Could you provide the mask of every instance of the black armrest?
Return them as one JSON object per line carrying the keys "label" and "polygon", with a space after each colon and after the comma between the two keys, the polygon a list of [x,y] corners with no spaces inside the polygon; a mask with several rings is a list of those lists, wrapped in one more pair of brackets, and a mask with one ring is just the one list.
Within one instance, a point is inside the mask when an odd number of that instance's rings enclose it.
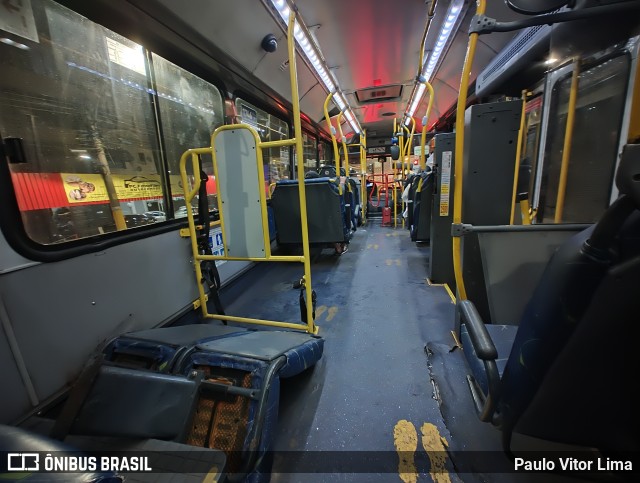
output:
{"label": "black armrest", "polygon": [[480,420],[486,422],[490,421],[497,425],[501,424],[495,412],[500,395],[500,376],[497,367],[496,360],[498,356],[497,350],[483,322],[474,305],[471,301],[465,300],[459,302],[461,318],[467,329],[472,344],[478,358],[483,361],[488,385],[488,394],[484,393],[472,376],[466,376],[477,413]]}
{"label": "black armrest", "polygon": [[460,311],[462,319],[462,323],[466,325],[474,348],[479,359],[484,360],[495,360],[498,356],[497,350],[477,310],[472,302],[468,300],[464,300],[459,302]]}

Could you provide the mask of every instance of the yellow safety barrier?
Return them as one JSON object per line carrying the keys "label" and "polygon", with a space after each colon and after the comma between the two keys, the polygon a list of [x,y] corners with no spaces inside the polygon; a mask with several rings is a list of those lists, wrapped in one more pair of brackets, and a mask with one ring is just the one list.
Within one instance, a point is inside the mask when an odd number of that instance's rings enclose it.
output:
{"label": "yellow safety barrier", "polygon": [[575,118],[575,111],[577,99],[578,83],[578,78],[580,70],[580,61],[577,57],[573,63],[573,67],[572,78],[569,96],[569,101],[567,111],[567,116],[560,174],[555,213],[554,219],[555,223],[561,223],[563,214],[568,176],[568,167],[569,163]]}
{"label": "yellow safety barrier", "polygon": [[[463,158],[464,136],[464,120],[470,75],[478,39],[479,34],[475,32],[470,34],[462,72],[456,111],[456,122],[455,127],[456,131],[455,148],[455,182],[454,191],[453,224],[461,224],[463,183]],[[463,277],[461,263],[461,239],[457,236],[453,238],[453,261],[456,284],[460,300],[466,300],[467,298]],[[476,0],[476,15],[484,15],[486,8],[486,0]]]}
{"label": "yellow safety barrier", "polygon": [[[318,333],[314,322],[313,313],[308,226],[303,160],[302,132],[301,128],[299,98],[296,69],[296,56],[294,38],[295,12],[291,11],[288,23],[288,47],[291,87],[293,104],[294,138],[285,140],[262,142],[256,130],[247,124],[237,124],[221,126],[212,133],[211,147],[190,149],[180,157],[180,171],[183,185],[185,189],[185,200],[188,207],[199,191],[201,181],[199,176],[194,176],[192,189],[187,189],[190,185],[186,169],[187,160],[191,157],[193,173],[200,173],[198,156],[205,154],[212,155],[214,174],[218,180],[218,163],[215,146],[216,137],[227,130],[247,130],[254,137],[256,148],[256,164],[259,186],[264,187],[263,150],[275,147],[295,146],[298,161],[297,169],[302,232],[303,256],[271,256],[265,191],[261,188],[259,193],[265,253],[264,257],[239,257],[224,255],[201,255],[198,249],[195,219],[191,210],[187,210],[188,223],[191,240],[191,246],[199,293],[200,307],[205,318],[242,323],[254,324],[302,330],[311,333]],[[207,313],[207,298],[201,281],[203,277],[199,262],[205,260],[237,260],[257,262],[294,262],[303,263],[304,267],[303,283],[306,296],[306,324],[275,321],[269,320]],[[222,228],[223,245],[227,246],[225,231],[225,208],[220,206],[220,224]]]}

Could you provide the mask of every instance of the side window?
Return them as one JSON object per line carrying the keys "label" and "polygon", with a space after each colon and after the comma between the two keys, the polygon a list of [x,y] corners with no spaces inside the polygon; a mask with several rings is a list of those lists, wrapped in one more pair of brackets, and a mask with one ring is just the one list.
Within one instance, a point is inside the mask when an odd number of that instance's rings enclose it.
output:
{"label": "side window", "polygon": [[41,244],[51,244],[154,223],[156,219],[145,214],[150,206],[158,206],[163,202],[164,194],[159,170],[160,158],[142,47],[49,0],[23,4],[22,18],[7,19],[11,32],[1,32],[8,40],[0,44],[0,63],[3,73],[0,77],[0,135],[4,138],[20,138],[26,155],[24,163],[9,165],[17,200],[26,231],[33,240]]}
{"label": "side window", "polygon": [[[0,44],[0,137],[18,139],[25,152],[24,162],[9,164],[19,209],[28,236],[37,243],[48,245],[161,222],[174,215],[166,212],[171,197],[178,217],[186,209],[178,165],[181,153],[188,148],[209,145],[212,130],[223,121],[222,98],[215,87],[148,51],[141,46],[49,0],[23,3],[19,15],[3,19],[1,35],[6,39]],[[213,178],[208,188],[215,204],[215,185]]]}
{"label": "side window", "polygon": [[313,136],[307,133],[303,133],[303,142],[304,164],[304,171],[305,173],[311,170],[318,170],[318,164],[317,139]]}
{"label": "side window", "polygon": [[533,193],[535,179],[536,165],[538,157],[538,151],[540,134],[542,105],[542,94],[536,97],[527,101],[525,107],[525,127],[523,137],[520,162],[523,169],[521,169],[520,176],[528,174],[528,180],[522,180],[518,183],[523,187],[525,181],[528,191],[530,201]]}
{"label": "side window", "polygon": [[[157,91],[161,132],[169,170],[169,178],[175,218],[186,217],[187,213],[179,167],[180,158],[187,149],[210,146],[212,132],[224,122],[222,98],[219,91],[214,86],[157,55],[152,54],[153,71],[155,75],[155,87]],[[207,190],[210,210],[217,207],[216,184],[212,172],[208,172]],[[211,169],[211,160],[203,160],[205,169]],[[193,211],[197,211],[197,205],[194,201]],[[192,163],[188,162],[187,167],[189,172]]]}
{"label": "side window", "polygon": [[[262,141],[273,141],[287,139],[289,135],[288,123],[262,110],[240,98],[236,98],[236,108],[240,121],[254,127],[258,132]],[[269,185],[283,179],[289,179],[289,147],[281,147],[279,148],[270,148],[263,151],[264,173],[265,176],[266,192],[269,193]]]}
{"label": "side window", "polygon": [[[303,132],[303,169],[305,173],[311,170],[317,170],[318,166],[317,139],[313,135]],[[297,157],[294,149],[293,155],[294,163],[293,167],[294,173],[294,179],[297,175]]]}
{"label": "side window", "polygon": [[[613,179],[630,68],[630,60],[628,54],[605,60],[579,74],[575,119],[568,170],[568,179],[562,221],[567,222],[585,223],[597,221],[608,205]],[[555,83],[550,94],[551,98],[550,118],[541,185],[541,196],[538,213],[539,222],[553,222],[555,214],[567,116],[571,78],[570,74]]]}

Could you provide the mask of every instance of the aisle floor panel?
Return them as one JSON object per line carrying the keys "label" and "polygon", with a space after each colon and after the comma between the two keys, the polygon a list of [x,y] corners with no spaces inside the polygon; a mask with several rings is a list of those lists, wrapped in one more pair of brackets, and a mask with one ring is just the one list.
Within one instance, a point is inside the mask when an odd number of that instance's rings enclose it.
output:
{"label": "aisle floor panel", "polygon": [[[274,450],[279,451],[310,451],[329,458],[332,451],[379,452],[397,472],[398,457],[396,446],[404,449],[403,440],[415,440],[417,453],[425,454],[421,441],[424,429],[450,442],[450,436],[443,422],[431,381],[425,347],[427,341],[454,344],[449,332],[454,316],[454,306],[444,287],[429,286],[426,282],[429,248],[417,246],[409,240],[409,231],[372,225],[357,230],[346,254],[336,257],[329,249],[313,256],[312,281],[318,296],[316,322],[325,341],[324,356],[313,369],[282,383],[279,427]],[[229,314],[299,322],[298,291],[293,289],[291,283],[302,275],[302,266],[280,264],[272,268],[260,267],[250,286],[237,284],[223,294]],[[272,481],[296,481],[295,476],[284,473]],[[428,472],[429,464],[416,464],[418,473]],[[355,474],[344,481],[362,481],[363,474]],[[380,481],[389,481],[389,474],[379,474]],[[277,455],[273,471],[278,472],[279,464]],[[324,481],[320,476],[311,481]]]}

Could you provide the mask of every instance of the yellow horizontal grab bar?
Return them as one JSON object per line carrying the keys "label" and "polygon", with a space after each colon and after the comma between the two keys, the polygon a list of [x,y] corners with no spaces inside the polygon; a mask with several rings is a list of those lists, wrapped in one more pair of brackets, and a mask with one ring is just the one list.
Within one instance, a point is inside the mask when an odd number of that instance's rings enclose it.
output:
{"label": "yellow horizontal grab bar", "polygon": [[304,262],[305,258],[302,256],[284,256],[254,257],[235,257],[231,256],[209,255],[204,255],[198,254],[196,257],[197,260],[217,260],[240,261],[267,262],[295,262],[299,263]]}
{"label": "yellow horizontal grab bar", "polygon": [[262,149],[277,147],[291,146],[296,144],[296,140],[294,137],[293,139],[289,139],[281,140],[270,141],[260,142],[259,145]]}
{"label": "yellow horizontal grab bar", "polygon": [[209,314],[205,317],[213,319],[243,323],[265,325],[277,327],[295,329],[304,331],[308,331],[308,325],[306,324],[298,323],[282,322],[260,319],[256,319],[236,316],[232,316],[213,314]]}

